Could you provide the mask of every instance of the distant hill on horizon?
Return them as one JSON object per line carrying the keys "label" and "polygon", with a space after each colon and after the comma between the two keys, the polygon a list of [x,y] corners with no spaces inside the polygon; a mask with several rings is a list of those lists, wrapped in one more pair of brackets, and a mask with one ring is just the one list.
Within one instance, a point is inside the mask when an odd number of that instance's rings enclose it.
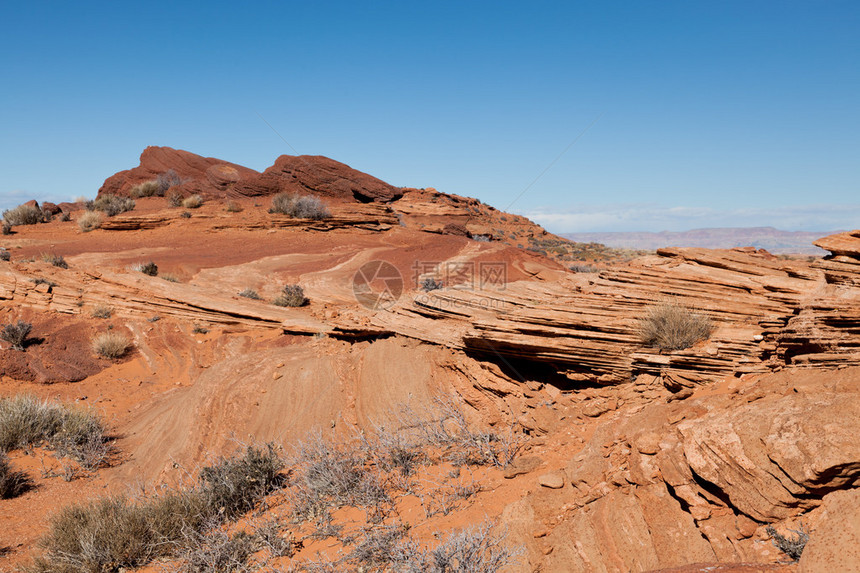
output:
{"label": "distant hill on horizon", "polygon": [[814,246],[811,242],[822,237],[840,232],[839,230],[815,232],[805,231],[785,231],[770,227],[742,227],[738,228],[705,228],[679,232],[610,232],[562,233],[558,235],[575,242],[594,242],[601,243],[609,247],[651,250],[663,247],[682,247],[729,248],[751,246],[765,249],[774,254],[794,254],[821,255],[828,254],[824,250]]}

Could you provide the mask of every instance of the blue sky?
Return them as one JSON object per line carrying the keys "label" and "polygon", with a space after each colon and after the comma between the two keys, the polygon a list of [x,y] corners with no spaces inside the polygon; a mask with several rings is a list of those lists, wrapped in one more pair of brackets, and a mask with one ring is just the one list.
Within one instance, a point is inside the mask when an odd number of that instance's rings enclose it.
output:
{"label": "blue sky", "polygon": [[[168,145],[263,170],[283,153],[324,154],[397,185],[425,187],[478,198],[497,207],[524,214],[553,231],[674,230],[713,226],[774,226],[797,231],[860,228],[860,4],[854,1],[746,1],[738,2],[258,2],[240,3],[4,2],[0,10],[4,28],[0,48],[0,208],[31,198],[57,200],[94,195],[105,177],[134,165],[147,145]],[[275,127],[289,147],[259,118]]]}

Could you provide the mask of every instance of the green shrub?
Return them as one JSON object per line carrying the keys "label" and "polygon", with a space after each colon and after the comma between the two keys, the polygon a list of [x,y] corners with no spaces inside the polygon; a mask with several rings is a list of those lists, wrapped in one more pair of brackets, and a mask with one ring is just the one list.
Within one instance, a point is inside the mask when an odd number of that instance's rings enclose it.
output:
{"label": "green shrub", "polygon": [[88,232],[98,228],[101,226],[102,218],[100,213],[95,211],[86,211],[78,217],[78,226],[82,232]]}
{"label": "green shrub", "polygon": [[114,216],[124,212],[133,210],[135,206],[134,199],[107,194],[97,197],[95,200],[87,201],[86,205],[87,211],[101,211],[110,216]]}
{"label": "green shrub", "polygon": [[305,305],[310,301],[304,294],[302,287],[298,285],[285,285],[282,290],[282,293],[271,302],[276,306],[289,307],[300,307]]}
{"label": "green shrub", "polygon": [[13,349],[23,351],[26,345],[26,340],[32,328],[32,324],[18,319],[17,323],[6,324],[0,332],[0,339],[1,339],[11,344]]}
{"label": "green shrub", "polygon": [[707,339],[712,330],[712,323],[708,317],[694,312],[682,304],[672,301],[667,301],[658,304],[648,309],[646,316],[639,321],[639,336],[643,344],[663,350],[679,350],[691,347],[699,340]]}
{"label": "green shrub", "polygon": [[23,204],[11,209],[7,210],[3,212],[3,220],[10,226],[27,225],[31,225],[39,223],[43,221],[43,214],[41,210],[32,206]]}
{"label": "green shrub", "polygon": [[279,193],[273,197],[271,206],[269,212],[275,214],[283,214],[295,218],[301,218],[317,220],[327,219],[331,216],[325,205],[318,198],[309,196],[301,196],[285,193]]}

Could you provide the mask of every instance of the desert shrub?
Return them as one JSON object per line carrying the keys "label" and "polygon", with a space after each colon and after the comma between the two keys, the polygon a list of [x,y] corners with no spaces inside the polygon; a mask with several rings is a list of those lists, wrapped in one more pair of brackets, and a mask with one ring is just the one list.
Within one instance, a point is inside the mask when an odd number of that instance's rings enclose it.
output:
{"label": "desert shrub", "polygon": [[32,486],[32,482],[28,476],[23,472],[14,470],[10,467],[8,459],[4,452],[0,452],[0,499],[8,499],[16,497],[29,490]]}
{"label": "desert shrub", "polygon": [[86,211],[78,217],[77,221],[79,227],[82,232],[88,232],[100,227],[102,220],[101,214],[96,211]]}
{"label": "desert shrub", "polygon": [[132,198],[159,196],[163,196],[164,191],[162,190],[161,186],[157,180],[150,180],[134,186],[130,189],[129,194]]}
{"label": "desert shrub", "polygon": [[11,344],[13,349],[23,351],[26,345],[26,340],[32,328],[32,324],[19,320],[15,323],[6,324],[0,332],[0,339],[1,339]]}
{"label": "desert shrub", "polygon": [[87,467],[96,467],[109,452],[106,435],[106,429],[100,418],[91,411],[67,407],[57,403],[42,401],[26,394],[0,399],[0,451],[8,451],[16,448],[33,446],[43,442],[62,455],[74,458]]}
{"label": "desert shrub", "polygon": [[[50,280],[43,277],[37,277],[30,280],[36,285],[45,284],[52,288],[53,287],[57,286],[56,283]],[[32,262],[32,259],[31,261],[28,262]]]}
{"label": "desert shrub", "polygon": [[92,340],[92,347],[95,353],[105,358],[112,359],[119,358],[126,354],[130,346],[130,342],[124,335],[113,332],[107,332],[96,335]]}
{"label": "desert shrub", "polygon": [[42,253],[41,256],[42,261],[52,264],[54,266],[65,269],[69,268],[67,263],[62,255],[59,255],[51,253]]}
{"label": "desert shrub", "polygon": [[522,548],[511,549],[505,546],[505,537],[493,534],[489,522],[478,527],[452,533],[437,547],[424,551],[420,550],[414,542],[396,546],[392,561],[397,563],[396,570],[403,573],[445,573],[458,572],[481,573],[495,573],[518,560]]}
{"label": "desert shrub", "polygon": [[408,430],[412,433],[419,444],[427,444],[440,449],[444,458],[455,465],[489,465],[505,468],[511,464],[524,444],[524,437],[512,424],[503,434],[470,427],[460,407],[460,402],[452,396],[438,396],[433,399],[432,406],[420,411],[407,407],[398,414],[398,422],[403,431]]}
{"label": "desert shrub", "polygon": [[226,211],[232,213],[244,211],[240,204],[234,201],[229,201],[226,205]]}
{"label": "desert shrub", "polygon": [[587,264],[574,264],[567,267],[572,271],[576,273],[585,273],[587,274],[600,272],[600,268]]}
{"label": "desert shrub", "polygon": [[354,565],[360,570],[366,570],[370,571],[381,570],[396,561],[404,561],[408,552],[410,559],[415,554],[409,550],[413,544],[406,545],[402,543],[408,529],[399,524],[392,524],[372,529],[364,533],[352,551],[346,555],[343,561]]}
{"label": "desert shrub", "polygon": [[183,211],[180,215],[180,217],[185,218],[191,218],[192,216],[192,214],[188,211]]}
{"label": "desert shrub", "polygon": [[421,283],[421,289],[427,292],[440,289],[444,286],[442,282],[431,277],[426,277]]}
{"label": "desert shrub", "polygon": [[639,337],[643,344],[663,350],[679,350],[691,347],[698,341],[708,338],[712,329],[712,323],[708,317],[694,312],[682,304],[672,301],[666,301],[650,307],[645,316],[639,322]]}
{"label": "desert shrub", "polygon": [[5,261],[10,261],[11,257],[11,255],[8,250],[4,249],[0,250],[0,260]]}
{"label": "desert shrub", "polygon": [[182,206],[187,209],[191,209],[198,208],[203,205],[204,201],[202,195],[196,194],[185,198],[182,202]]}
{"label": "desert shrub", "polygon": [[177,191],[174,191],[167,196],[167,200],[169,207],[178,207],[182,206],[183,198],[182,194]]}
{"label": "desert shrub", "polygon": [[182,543],[185,549],[182,555],[185,565],[182,570],[186,573],[240,573],[251,570],[248,561],[255,550],[257,545],[255,537],[247,533],[240,531],[231,535],[225,531],[218,530],[205,533],[195,532],[189,532]]}
{"label": "desert shrub", "polygon": [[179,175],[172,169],[169,170],[157,176],[156,181],[159,186],[159,191],[158,196],[163,196],[171,187],[180,185],[182,181]]}
{"label": "desert shrub", "polygon": [[59,220],[62,222],[67,222],[71,220],[71,216],[69,212],[67,211],[61,211],[60,215],[59,216]]}
{"label": "desert shrub", "polygon": [[285,465],[272,443],[261,447],[248,446],[243,456],[219,459],[216,463],[203,469],[200,474],[202,497],[210,513],[231,519],[253,508],[256,503],[283,483],[283,477],[280,473]]}
{"label": "desert shrub", "polygon": [[91,313],[92,317],[106,319],[111,318],[114,309],[110,306],[105,304],[99,304],[94,307]]}
{"label": "desert shrub", "polygon": [[142,273],[149,276],[158,276],[158,266],[153,262],[151,261],[146,263],[137,263],[131,266],[131,270]]}
{"label": "desert shrub", "polygon": [[315,197],[305,196],[301,196],[285,193],[279,193],[273,197],[271,206],[269,210],[270,213],[287,215],[294,218],[301,218],[317,220],[327,219],[331,216],[324,203]]}
{"label": "desert shrub", "polygon": [[99,197],[86,203],[86,207],[88,211],[100,211],[109,216],[114,216],[124,212],[130,211],[135,208],[135,204],[134,199],[107,194]]}
{"label": "desert shrub", "polygon": [[273,304],[277,306],[288,307],[300,307],[305,305],[310,301],[304,294],[302,287],[298,285],[285,285],[282,290],[281,294],[272,301]]}
{"label": "desert shrub", "polygon": [[48,533],[39,543],[45,553],[36,558],[31,569],[33,573],[112,572],[144,565],[157,558],[174,554],[177,545],[189,531],[198,531],[203,524],[199,497],[193,492],[174,492],[136,503],[125,497],[111,497],[66,507],[53,517]]}
{"label": "desert shrub", "polygon": [[257,291],[249,288],[247,288],[242,291],[238,293],[239,296],[255,300],[260,300],[261,298]]}
{"label": "desert shrub", "polygon": [[492,238],[492,235],[476,234],[471,237],[474,241],[481,242],[491,242]]}
{"label": "desert shrub", "polygon": [[4,211],[2,216],[5,222],[10,226],[27,225],[31,225],[39,223],[43,221],[43,215],[41,210],[32,206],[23,204],[11,209]]}
{"label": "desert shrub", "polygon": [[296,476],[293,489],[289,492],[294,516],[298,519],[324,516],[330,507],[353,506],[379,509],[391,504],[392,500],[379,474],[367,465],[367,458],[355,442],[334,443],[325,439],[320,434],[313,434],[299,444],[293,463]]}
{"label": "desert shrub", "polygon": [[777,531],[772,525],[768,525],[765,531],[772,539],[773,545],[794,561],[799,560],[806,545],[809,540],[809,534],[801,524],[800,530],[791,530],[795,535],[791,537],[784,536]]}
{"label": "desert shrub", "polygon": [[161,278],[166,281],[176,283],[180,282],[180,280],[178,276],[174,274],[169,273],[165,273],[160,275],[160,279]]}
{"label": "desert shrub", "polygon": [[4,220],[2,224],[2,235],[8,235],[12,234],[12,226],[8,222]]}

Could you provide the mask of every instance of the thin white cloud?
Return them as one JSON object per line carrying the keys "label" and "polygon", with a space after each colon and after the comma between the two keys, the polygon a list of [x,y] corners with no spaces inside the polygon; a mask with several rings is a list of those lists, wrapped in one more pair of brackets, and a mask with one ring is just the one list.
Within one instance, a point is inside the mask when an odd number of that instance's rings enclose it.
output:
{"label": "thin white cloud", "polygon": [[701,228],[734,227],[773,227],[783,230],[823,231],[860,228],[860,205],[814,205],[726,209],[680,206],[665,206],[649,204],[622,204],[618,205],[583,205],[565,209],[551,208],[539,208],[523,214],[554,233],[646,231],[650,232],[679,231]]}

